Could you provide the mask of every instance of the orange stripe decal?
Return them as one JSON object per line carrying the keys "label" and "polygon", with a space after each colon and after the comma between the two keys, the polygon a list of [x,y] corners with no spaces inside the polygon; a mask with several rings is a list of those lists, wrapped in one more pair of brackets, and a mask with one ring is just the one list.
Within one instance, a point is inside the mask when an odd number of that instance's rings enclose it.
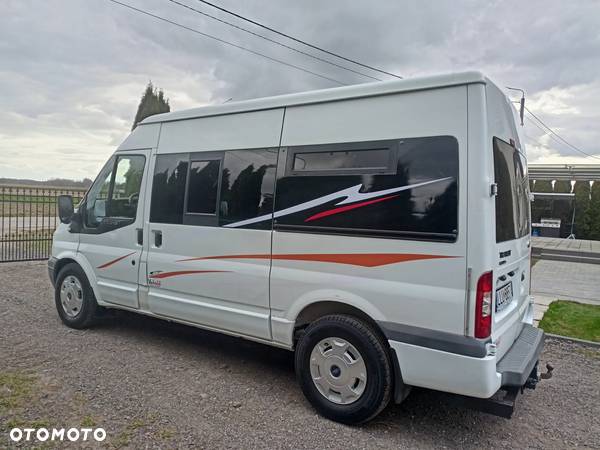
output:
{"label": "orange stripe decal", "polygon": [[172,277],[176,276],[193,274],[216,273],[223,273],[229,271],[209,270],[186,270],[182,271],[164,272],[154,274],[149,276],[149,278],[156,279],[160,279]]}
{"label": "orange stripe decal", "polygon": [[350,254],[281,254],[277,255],[263,254],[231,255],[200,257],[179,260],[178,262],[203,260],[226,259],[267,259],[280,260],[321,262],[352,265],[366,267],[376,267],[403,262],[434,259],[439,259],[456,258],[456,256],[421,254],[397,253],[372,253],[356,254],[352,253]]}
{"label": "orange stripe decal", "polygon": [[135,251],[133,252],[115,259],[108,262],[104,264],[97,267],[99,269],[103,269],[108,267],[132,255],[136,253]]}

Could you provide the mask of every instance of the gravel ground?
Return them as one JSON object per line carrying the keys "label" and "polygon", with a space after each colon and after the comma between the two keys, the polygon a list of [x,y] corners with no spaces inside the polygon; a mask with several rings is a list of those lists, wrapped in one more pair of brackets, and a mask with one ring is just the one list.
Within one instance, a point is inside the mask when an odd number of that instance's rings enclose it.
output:
{"label": "gravel ground", "polygon": [[454,406],[442,394],[416,388],[402,405],[391,405],[371,423],[361,427],[350,427],[331,422],[316,415],[304,399],[294,377],[292,353],[205,331],[127,313],[120,313],[88,331],[72,331],[61,324],[54,309],[52,290],[43,263],[0,264],[0,377],[21,377],[20,389],[10,405],[1,402],[13,391],[0,392],[0,448],[14,446],[8,437],[9,427],[32,425],[62,428],[96,425],[107,429],[107,438],[101,447],[160,448],[387,448],[396,447],[423,448],[457,447],[540,448],[600,447],[600,349],[548,339],[542,359],[555,365],[554,376],[520,398],[517,410],[511,421]]}

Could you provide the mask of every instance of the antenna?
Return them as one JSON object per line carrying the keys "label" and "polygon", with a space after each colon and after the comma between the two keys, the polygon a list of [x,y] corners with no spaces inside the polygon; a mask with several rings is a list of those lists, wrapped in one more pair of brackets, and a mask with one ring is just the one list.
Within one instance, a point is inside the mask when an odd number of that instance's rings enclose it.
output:
{"label": "antenna", "polygon": [[521,126],[524,126],[524,122],[525,102],[525,92],[524,90],[519,88],[511,87],[506,86],[507,89],[511,90],[520,91],[522,95],[520,101],[520,112]]}

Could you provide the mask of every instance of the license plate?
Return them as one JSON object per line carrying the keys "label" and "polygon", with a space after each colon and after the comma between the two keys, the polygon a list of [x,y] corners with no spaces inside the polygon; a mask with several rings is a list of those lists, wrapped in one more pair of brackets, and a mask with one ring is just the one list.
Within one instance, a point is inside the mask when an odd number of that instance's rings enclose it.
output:
{"label": "license plate", "polygon": [[511,282],[501,287],[496,290],[496,302],[495,311],[499,312],[506,308],[511,302],[513,298],[513,293],[512,282]]}

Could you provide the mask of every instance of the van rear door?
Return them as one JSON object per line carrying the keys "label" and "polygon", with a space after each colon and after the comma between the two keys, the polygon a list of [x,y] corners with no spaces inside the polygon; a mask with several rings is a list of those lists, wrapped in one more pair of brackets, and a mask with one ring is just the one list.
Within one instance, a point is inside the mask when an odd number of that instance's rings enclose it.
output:
{"label": "van rear door", "polygon": [[516,141],[512,139],[508,142],[495,136],[492,143],[493,147],[494,173],[497,190],[495,201],[496,255],[493,273],[494,281],[492,337],[497,347],[497,353],[500,359],[511,345],[522,329],[523,318],[529,308],[530,258],[530,216],[529,185],[527,171],[527,162],[525,156],[516,145]]}

